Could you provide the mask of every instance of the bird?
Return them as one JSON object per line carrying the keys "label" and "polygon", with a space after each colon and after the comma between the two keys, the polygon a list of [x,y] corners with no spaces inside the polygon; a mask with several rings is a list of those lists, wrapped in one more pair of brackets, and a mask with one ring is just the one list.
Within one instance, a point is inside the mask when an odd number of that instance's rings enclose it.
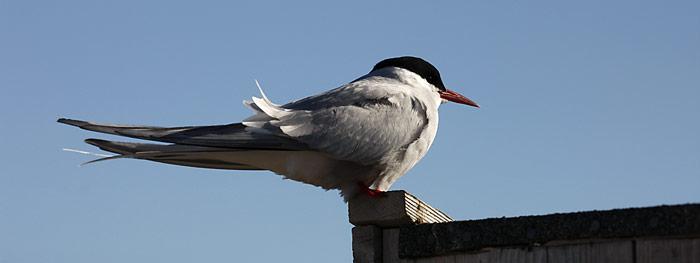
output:
{"label": "bird", "polygon": [[409,171],[427,152],[434,140],[438,126],[438,107],[448,101],[479,108],[474,101],[445,87],[437,68],[422,58],[411,56],[402,56],[381,60],[366,74],[348,83],[322,93],[280,105],[270,101],[256,80],[261,96],[242,101],[254,114],[240,122],[220,125],[169,127],[103,124],[59,117],[58,122],[91,131],[159,142],[153,143],[114,141],[90,138],[84,141],[105,151],[117,154],[94,160],[88,163],[120,158],[130,158],[191,167],[236,170],[268,170],[289,179],[320,187],[327,190],[338,189],[345,202],[364,193],[370,196],[380,196],[389,189],[394,182]]}

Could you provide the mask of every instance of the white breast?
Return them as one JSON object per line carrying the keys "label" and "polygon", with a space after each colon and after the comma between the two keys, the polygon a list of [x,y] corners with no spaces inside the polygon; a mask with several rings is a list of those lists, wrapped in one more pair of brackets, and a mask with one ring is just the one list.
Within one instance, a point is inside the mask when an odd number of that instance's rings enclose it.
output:
{"label": "white breast", "polygon": [[422,104],[425,111],[425,115],[427,119],[427,123],[417,139],[402,150],[397,152],[392,157],[392,162],[388,162],[386,167],[372,184],[372,188],[383,191],[387,191],[394,182],[414,166],[428,151],[436,135],[439,121],[438,109],[442,101],[434,87],[422,78],[415,74],[409,71],[401,71],[399,78],[414,87],[410,92],[412,97]]}

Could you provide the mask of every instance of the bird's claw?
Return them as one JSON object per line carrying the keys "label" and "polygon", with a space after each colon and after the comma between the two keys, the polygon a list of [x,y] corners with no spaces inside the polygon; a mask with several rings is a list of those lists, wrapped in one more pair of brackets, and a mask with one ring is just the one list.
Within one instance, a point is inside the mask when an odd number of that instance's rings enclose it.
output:
{"label": "bird's claw", "polygon": [[369,188],[368,186],[361,182],[358,182],[359,185],[361,190],[366,194],[369,196],[374,198],[383,197],[387,194],[385,193],[387,192],[383,191]]}

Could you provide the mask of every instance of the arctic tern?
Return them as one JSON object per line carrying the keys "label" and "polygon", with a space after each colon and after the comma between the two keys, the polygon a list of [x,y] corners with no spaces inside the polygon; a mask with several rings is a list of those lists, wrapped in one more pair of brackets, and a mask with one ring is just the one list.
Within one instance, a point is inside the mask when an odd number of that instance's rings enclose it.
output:
{"label": "arctic tern", "polygon": [[59,122],[92,131],[167,143],[163,144],[111,141],[87,138],[86,143],[117,154],[94,161],[120,158],[131,158],[194,167],[237,170],[268,170],[287,178],[327,189],[338,189],[346,201],[362,193],[376,196],[389,189],[392,184],[409,170],[426,154],[434,139],[438,125],[438,106],[447,101],[479,107],[475,102],[445,87],[438,70],[428,62],[420,58],[405,56],[382,60],[367,74],[349,83],[326,92],[281,105],[272,103],[260,88],[261,97],[244,102],[255,114],[239,123],[207,126],[164,127],[102,124],[63,118]]}

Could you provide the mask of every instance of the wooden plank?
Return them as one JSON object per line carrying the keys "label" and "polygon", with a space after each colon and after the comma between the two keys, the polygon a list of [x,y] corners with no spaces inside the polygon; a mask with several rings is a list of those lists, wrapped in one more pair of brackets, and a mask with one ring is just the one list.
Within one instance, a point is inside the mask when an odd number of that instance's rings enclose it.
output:
{"label": "wooden plank", "polygon": [[539,247],[533,248],[491,248],[483,250],[477,253],[469,254],[467,253],[456,256],[455,263],[546,263],[546,249]]}
{"label": "wooden plank", "polygon": [[455,255],[444,255],[442,256],[433,257],[427,258],[420,258],[412,260],[405,260],[401,262],[403,263],[457,263],[457,256]]}
{"label": "wooden plank", "polygon": [[630,240],[627,241],[618,241],[594,243],[577,244],[547,247],[547,257],[549,263],[595,263],[597,262],[634,263],[634,243]]}
{"label": "wooden plank", "polygon": [[398,263],[403,262],[399,258],[398,254],[399,238],[399,228],[391,228],[389,229],[383,229],[383,263]]}
{"label": "wooden plank", "polygon": [[[389,263],[513,263],[561,263],[616,262],[661,263],[700,263],[700,238],[685,238],[683,239],[669,239],[637,240],[635,249],[635,242],[628,240],[604,242],[593,242],[582,244],[576,244],[560,245],[530,248],[487,248],[475,253],[465,253],[454,255],[445,255],[424,258],[398,259],[395,248],[391,249],[391,243],[386,238],[384,244],[385,250],[389,245],[389,250],[395,251],[390,258],[385,253],[384,262]],[[384,231],[384,236],[396,241],[398,232],[394,230],[389,232]]]}
{"label": "wooden plank", "polygon": [[425,203],[412,195],[404,191],[391,191],[386,193],[381,197],[359,196],[351,200],[348,205],[350,223],[357,226],[372,225],[388,228],[416,224],[449,222],[453,221],[449,216]]}
{"label": "wooden plank", "polygon": [[700,204],[678,205],[620,209],[605,211],[592,211],[536,216],[524,216],[509,218],[492,218],[433,224],[401,225],[399,255],[404,258],[430,257],[465,252],[469,253],[491,247],[514,247],[565,241],[595,242],[594,240],[616,240],[633,238],[695,236],[700,236]]}
{"label": "wooden plank", "polygon": [[536,247],[532,248],[512,248],[500,249],[498,252],[498,258],[490,262],[515,263],[543,263],[547,262],[547,256],[546,249],[542,247]]}
{"label": "wooden plank", "polygon": [[436,263],[440,262],[451,263],[508,263],[546,263],[546,249],[541,247],[529,248],[497,248],[485,249],[477,253],[465,254],[444,255],[435,257],[404,259],[400,259],[398,253],[398,245],[400,229],[395,228],[393,229],[383,229],[383,236],[384,263]]}
{"label": "wooden plank", "polygon": [[390,229],[383,229],[383,245],[384,255],[383,262],[386,263],[455,263],[457,259],[457,255],[449,255],[426,258],[404,259],[400,259],[398,250],[399,244],[399,238],[400,228],[392,228]]}
{"label": "wooden plank", "polygon": [[352,240],[353,262],[358,263],[378,263],[382,262],[382,229],[376,226],[360,226],[352,228]]}
{"label": "wooden plank", "polygon": [[674,262],[683,263],[696,263],[700,262],[700,238],[688,238],[684,239],[663,239],[641,240],[636,240],[636,254],[638,263],[670,263]]}
{"label": "wooden plank", "polygon": [[546,249],[542,248],[523,249],[517,248],[489,248],[476,253],[467,253],[451,255],[445,255],[425,258],[403,259],[399,261],[391,261],[391,263],[397,262],[404,263],[546,263],[547,261]]}

